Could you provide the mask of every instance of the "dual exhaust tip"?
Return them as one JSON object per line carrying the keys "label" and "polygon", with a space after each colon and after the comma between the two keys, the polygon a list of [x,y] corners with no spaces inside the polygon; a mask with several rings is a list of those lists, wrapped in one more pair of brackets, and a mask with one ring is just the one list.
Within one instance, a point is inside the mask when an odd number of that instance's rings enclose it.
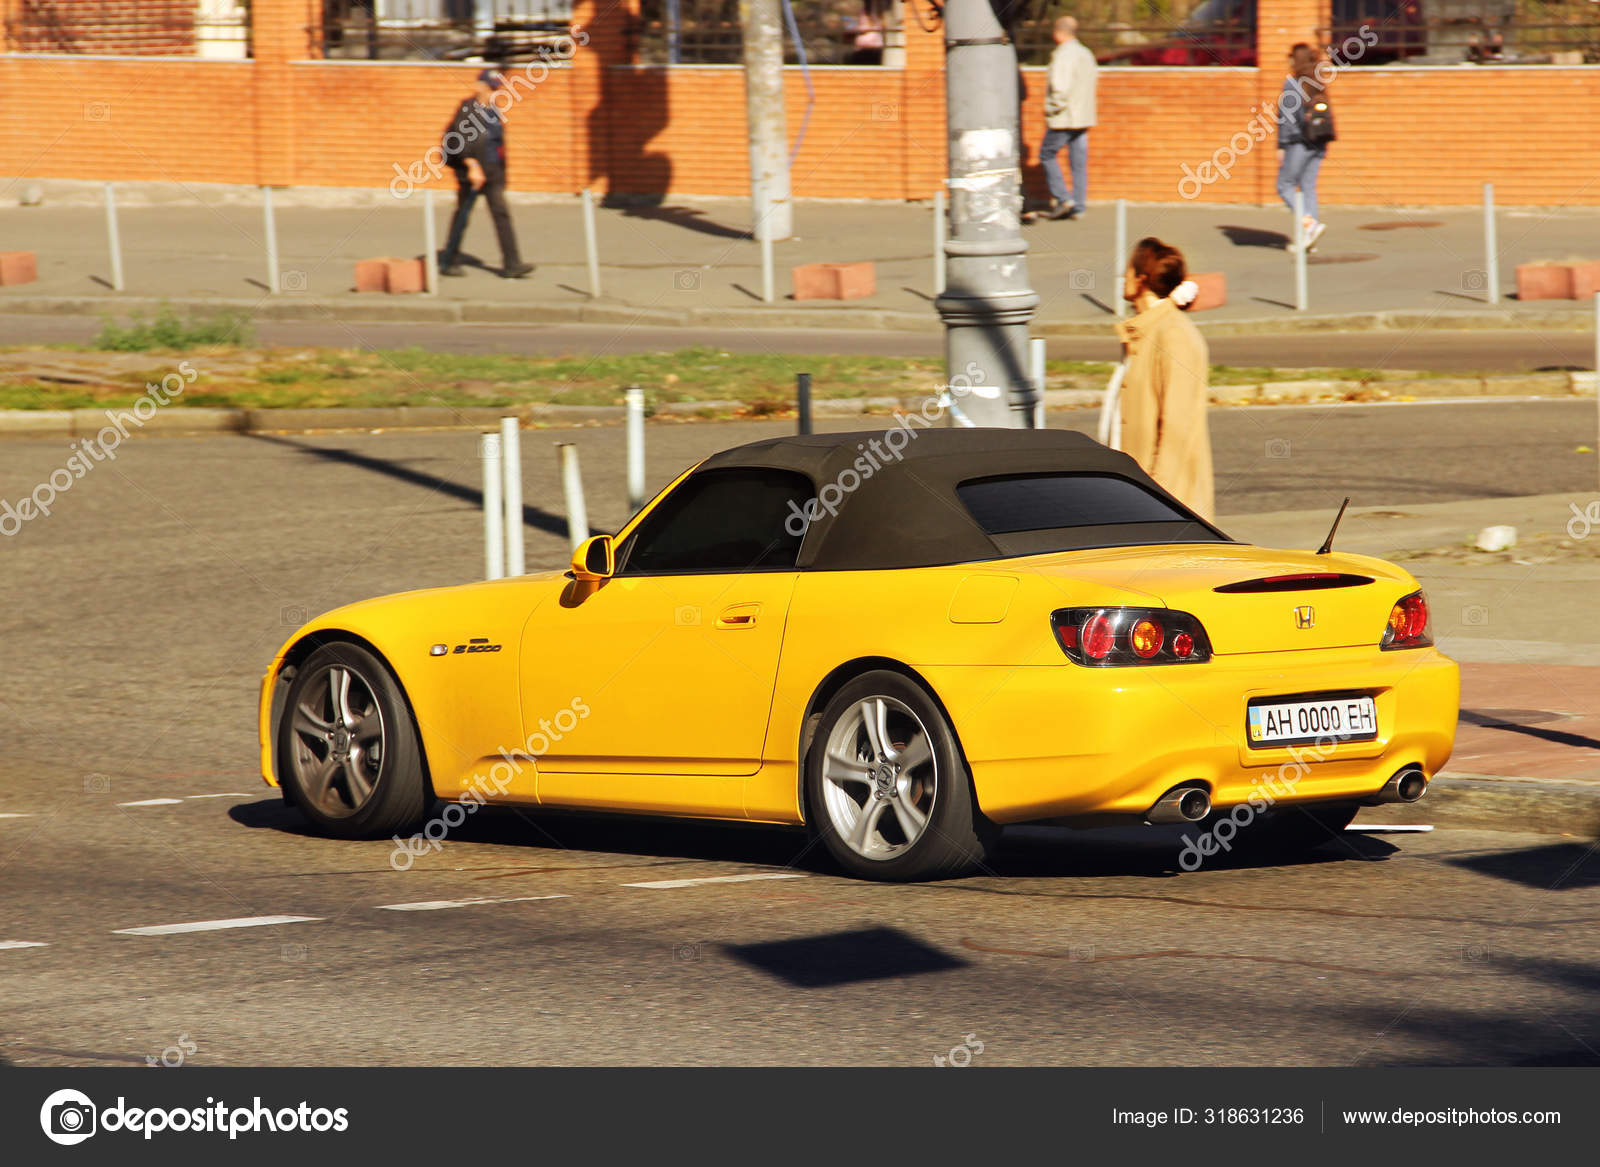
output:
{"label": "dual exhaust tip", "polygon": [[[1210,795],[1204,788],[1193,786],[1178,786],[1169,791],[1158,800],[1145,816],[1146,821],[1152,824],[1176,824],[1196,822],[1206,817],[1212,810]],[[1428,787],[1428,778],[1418,766],[1405,766],[1391,776],[1372,801],[1376,803],[1414,803],[1424,796]]]}

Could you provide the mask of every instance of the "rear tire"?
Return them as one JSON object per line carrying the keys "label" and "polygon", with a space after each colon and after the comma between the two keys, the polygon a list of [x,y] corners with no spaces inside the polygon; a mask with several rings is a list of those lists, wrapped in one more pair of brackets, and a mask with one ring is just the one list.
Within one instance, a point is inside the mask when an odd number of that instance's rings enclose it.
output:
{"label": "rear tire", "polygon": [[421,819],[430,799],[417,730],[402,691],[385,664],[371,652],[353,643],[337,642],[318,648],[300,667],[290,685],[275,752],[276,773],[288,799],[301,809],[319,834],[343,838],[379,837],[406,831]]}
{"label": "rear tire", "polygon": [[824,707],[805,763],[810,825],[835,861],[851,876],[882,881],[915,881],[964,875],[983,862],[996,832],[977,809],[970,776],[953,731],[942,710],[926,691],[900,673],[879,669],[848,682]]}

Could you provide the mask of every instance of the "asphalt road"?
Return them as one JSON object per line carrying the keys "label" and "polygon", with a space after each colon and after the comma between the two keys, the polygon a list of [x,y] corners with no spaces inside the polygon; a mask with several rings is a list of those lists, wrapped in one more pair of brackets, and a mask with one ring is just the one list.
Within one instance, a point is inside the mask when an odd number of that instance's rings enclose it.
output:
{"label": "asphalt road", "polygon": [[[472,434],[134,439],[0,547],[3,758],[0,816],[0,940],[40,947],[0,947],[0,1056],[21,1064],[143,1064],[148,1055],[205,1064],[928,1063],[973,1039],[985,1045],[975,1063],[1571,1063],[1597,1060],[1600,876],[1586,833],[1568,838],[1458,832],[1348,837],[1304,864],[1178,872],[1172,835],[1086,836],[1034,831],[1009,840],[991,875],[934,887],[875,887],[836,879],[792,833],[483,812],[403,873],[390,864],[391,845],[310,839],[255,776],[254,701],[270,652],[306,616],[367,595],[476,578],[481,562]],[[1517,403],[1216,411],[1222,512],[1328,507],[1347,489],[1370,505],[1586,487],[1594,457],[1567,455],[1591,431],[1592,402]],[[525,433],[530,564],[552,567],[566,558],[551,440],[580,444],[596,527],[623,521],[618,428]],[[649,428],[651,486],[707,451],[783,429],[755,423],[661,424]],[[0,442],[0,499],[15,500],[65,461],[65,440]],[[195,933],[125,934],[125,929],[281,915],[308,919]],[[626,885],[731,875],[800,876],[662,888]],[[400,911],[395,904],[493,902]]]}
{"label": "asphalt road", "polygon": [[[265,321],[255,325],[255,338],[268,345],[380,348],[422,347],[434,351],[468,354],[511,353],[542,355],[672,352],[695,344],[752,353],[872,355],[898,357],[933,357],[943,353],[943,334],[852,330],[693,329],[611,325],[484,325],[311,321]],[[1210,337],[1212,361],[1237,366],[1366,368],[1496,374],[1593,367],[1596,347],[1591,333],[1575,332],[1478,331],[1322,333]],[[0,344],[88,344],[100,328],[99,322],[85,317],[0,315]],[[1119,349],[1108,319],[1104,338],[1050,338],[1049,353],[1056,359],[1115,360]]]}

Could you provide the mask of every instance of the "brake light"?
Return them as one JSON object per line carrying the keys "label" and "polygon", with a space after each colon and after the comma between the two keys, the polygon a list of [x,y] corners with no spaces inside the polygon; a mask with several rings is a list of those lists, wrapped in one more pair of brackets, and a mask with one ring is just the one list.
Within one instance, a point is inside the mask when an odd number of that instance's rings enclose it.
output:
{"label": "brake light", "polygon": [[1424,595],[1420,590],[1398,600],[1390,612],[1380,645],[1383,650],[1431,646],[1433,642],[1429,609]]}
{"label": "brake light", "polygon": [[1200,662],[1209,660],[1212,650],[1200,621],[1187,613],[1166,609],[1114,607],[1056,610],[1050,619],[1058,641],[1068,658],[1080,665],[1099,667]]}

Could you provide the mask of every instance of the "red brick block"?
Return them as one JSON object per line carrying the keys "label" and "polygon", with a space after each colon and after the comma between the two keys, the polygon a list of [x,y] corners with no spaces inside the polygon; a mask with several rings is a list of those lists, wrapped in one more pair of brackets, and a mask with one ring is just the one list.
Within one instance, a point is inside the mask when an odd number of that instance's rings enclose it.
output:
{"label": "red brick block", "polygon": [[390,261],[386,259],[368,259],[357,261],[355,267],[355,291],[359,293],[364,292],[386,292],[388,288],[388,265]]}
{"label": "red brick block", "polygon": [[1566,265],[1571,269],[1572,285],[1572,295],[1574,299],[1585,300],[1592,299],[1600,290],[1600,261],[1582,261]]}
{"label": "red brick block", "polygon": [[1516,267],[1517,296],[1519,300],[1571,299],[1574,295],[1572,265],[1555,263],[1521,264]]}
{"label": "red brick block", "polygon": [[834,273],[835,281],[835,298],[844,300],[869,297],[875,294],[875,268],[873,262],[858,262],[858,263],[827,265]]}
{"label": "red brick block", "polygon": [[1221,307],[1227,303],[1226,277],[1224,273],[1190,273],[1188,278],[1198,285],[1199,291],[1190,307],[1190,311],[1199,311]]}
{"label": "red brick block", "polygon": [[13,252],[0,252],[0,286],[8,286],[33,282],[36,278],[36,260],[35,253],[28,251],[15,251]]}
{"label": "red brick block", "polygon": [[392,294],[420,293],[425,290],[426,278],[424,261],[420,259],[391,259],[386,260],[386,269],[387,291]]}
{"label": "red brick block", "polygon": [[847,264],[816,263],[796,266],[792,270],[793,294],[794,300],[823,299],[851,299],[868,297],[875,294],[875,270],[872,262]]}

